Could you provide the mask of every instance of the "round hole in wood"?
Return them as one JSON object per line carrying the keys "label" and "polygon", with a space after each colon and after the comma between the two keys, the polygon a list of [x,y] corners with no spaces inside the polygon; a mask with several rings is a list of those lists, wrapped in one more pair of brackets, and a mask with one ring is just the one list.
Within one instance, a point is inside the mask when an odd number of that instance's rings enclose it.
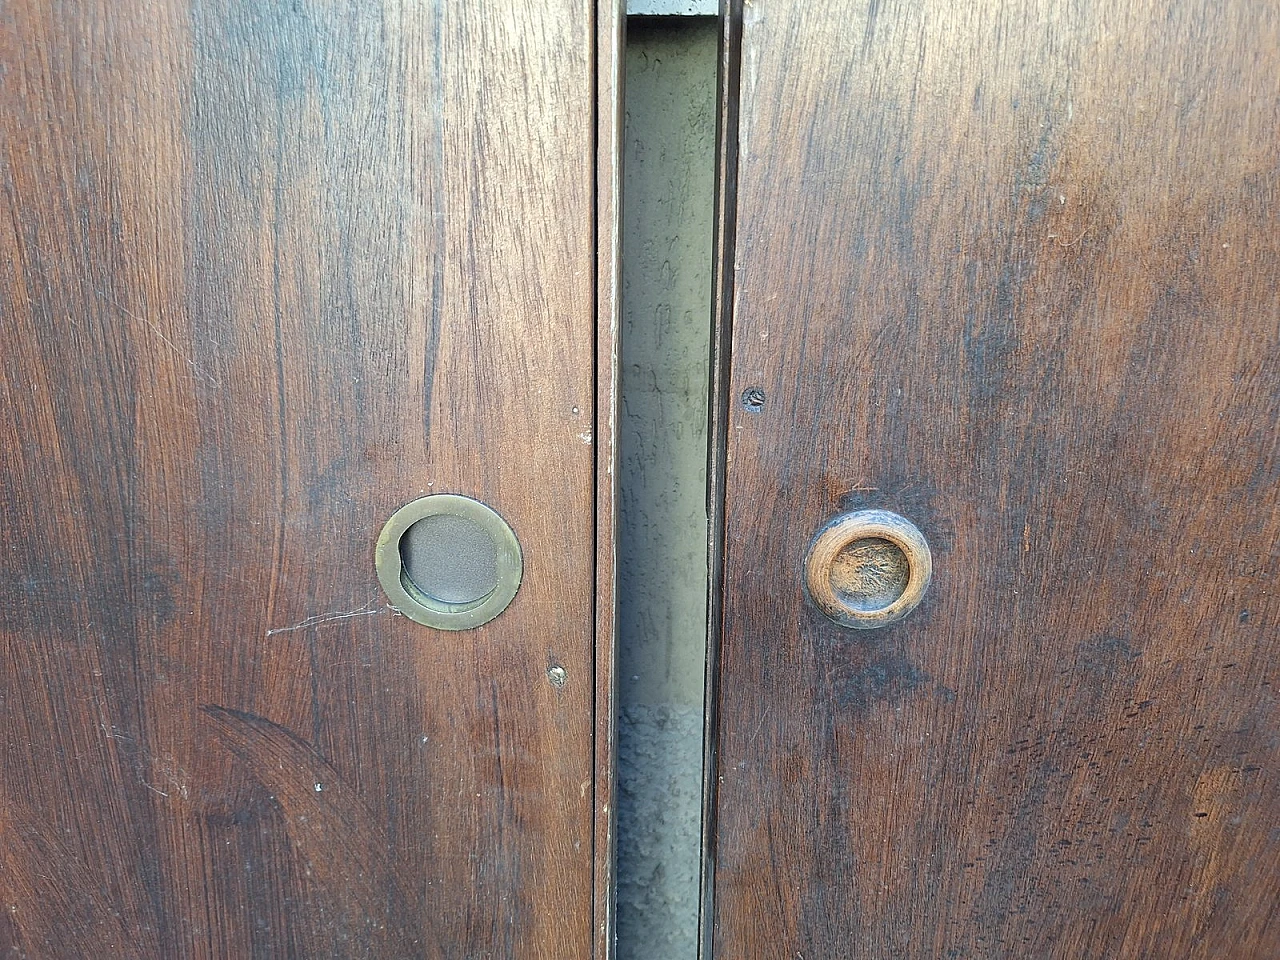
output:
{"label": "round hole in wood", "polygon": [[821,529],[810,546],[805,563],[805,582],[810,599],[831,619],[844,626],[860,629],[878,628],[903,618],[920,603],[933,575],[930,548],[919,530],[903,517],[886,510],[865,510],[839,515]]}

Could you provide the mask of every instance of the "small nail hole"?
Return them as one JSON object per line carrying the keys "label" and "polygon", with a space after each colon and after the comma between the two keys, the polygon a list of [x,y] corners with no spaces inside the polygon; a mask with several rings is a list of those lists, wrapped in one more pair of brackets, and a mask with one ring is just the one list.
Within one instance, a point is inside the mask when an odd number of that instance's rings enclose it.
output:
{"label": "small nail hole", "polygon": [[567,672],[562,666],[553,666],[547,669],[547,676],[552,685],[557,688],[563,687],[567,681]]}
{"label": "small nail hole", "polygon": [[766,400],[766,395],[762,388],[756,387],[750,387],[743,391],[741,398],[743,406],[748,410],[753,412],[757,412],[763,408]]}

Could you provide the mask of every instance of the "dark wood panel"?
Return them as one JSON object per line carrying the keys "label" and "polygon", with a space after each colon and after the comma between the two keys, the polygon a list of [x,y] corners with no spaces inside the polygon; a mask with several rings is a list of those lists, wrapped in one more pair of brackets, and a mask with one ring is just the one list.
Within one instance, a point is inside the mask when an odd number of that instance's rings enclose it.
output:
{"label": "dark wood panel", "polygon": [[[1280,516],[1280,15],[1273,4],[997,0],[969,4],[765,0],[737,5],[742,27],[734,237],[723,321],[731,320],[714,888],[716,957],[863,957],[1262,958],[1280,955],[1280,601],[1276,589]],[[918,524],[934,549],[934,581],[921,609],[880,631],[842,630],[804,600],[801,569],[810,538],[832,515],[856,507],[890,508]]]}
{"label": "dark wood panel", "polygon": [[[451,5],[402,2],[17,2],[0,7],[0,136],[3,150],[0,294],[0,824],[0,945],[28,957],[584,957],[593,951],[594,672],[596,250],[593,5],[582,0]],[[401,504],[427,492],[463,493],[487,501],[511,523],[524,546],[524,585],[499,619],[470,633],[437,633],[390,612],[373,576],[373,542],[383,521]]]}

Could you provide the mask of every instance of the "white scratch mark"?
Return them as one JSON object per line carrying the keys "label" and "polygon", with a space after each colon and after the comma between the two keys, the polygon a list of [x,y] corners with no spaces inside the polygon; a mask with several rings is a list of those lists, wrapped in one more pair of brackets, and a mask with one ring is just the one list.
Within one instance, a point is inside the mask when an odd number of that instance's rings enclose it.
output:
{"label": "white scratch mark", "polygon": [[382,612],[382,608],[376,605],[376,601],[372,601],[364,607],[356,610],[316,615],[308,618],[298,623],[283,627],[268,629],[265,636],[269,637],[277,634],[294,631],[317,625],[356,617],[372,615]]}
{"label": "white scratch mark", "polygon": [[753,746],[763,730],[770,717],[771,711],[771,706],[767,706],[763,712],[760,720],[754,732],[748,742],[748,747]]}
{"label": "white scratch mark", "polygon": [[1092,223],[1090,226],[1086,227],[1075,239],[1065,243],[1055,234],[1050,234],[1049,237],[1056,240],[1058,247],[1067,248],[1073,247],[1080,243],[1092,228]]}
{"label": "white scratch mark", "polygon": [[195,378],[206,382],[219,389],[223,385],[219,380],[201,370],[193,358],[189,356],[184,352],[164,334],[157,323],[146,318],[133,313],[98,289],[98,296],[126,317],[135,321],[147,325],[163,343],[169,347],[177,356],[189,365]]}
{"label": "white scratch mark", "polygon": [[[114,726],[109,729],[104,721],[100,720],[99,725],[103,733],[107,738],[120,740],[128,742],[134,742],[134,738],[120,733],[116,732]],[[91,700],[94,698],[87,698]]]}

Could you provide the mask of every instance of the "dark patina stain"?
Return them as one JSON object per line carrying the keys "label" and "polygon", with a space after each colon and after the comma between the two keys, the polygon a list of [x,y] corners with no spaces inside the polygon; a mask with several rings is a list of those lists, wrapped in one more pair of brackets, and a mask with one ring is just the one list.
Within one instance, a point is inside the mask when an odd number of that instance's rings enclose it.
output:
{"label": "dark patina stain", "polygon": [[877,703],[896,704],[931,683],[931,677],[897,650],[873,650],[864,658],[837,659],[831,666],[828,675],[832,700],[842,708],[865,712]]}
{"label": "dark patina stain", "polygon": [[1119,670],[1136,662],[1141,657],[1141,651],[1133,648],[1127,637],[1114,634],[1103,634],[1080,644],[1076,652],[1076,661],[1083,670],[1103,676],[1111,676]]}

